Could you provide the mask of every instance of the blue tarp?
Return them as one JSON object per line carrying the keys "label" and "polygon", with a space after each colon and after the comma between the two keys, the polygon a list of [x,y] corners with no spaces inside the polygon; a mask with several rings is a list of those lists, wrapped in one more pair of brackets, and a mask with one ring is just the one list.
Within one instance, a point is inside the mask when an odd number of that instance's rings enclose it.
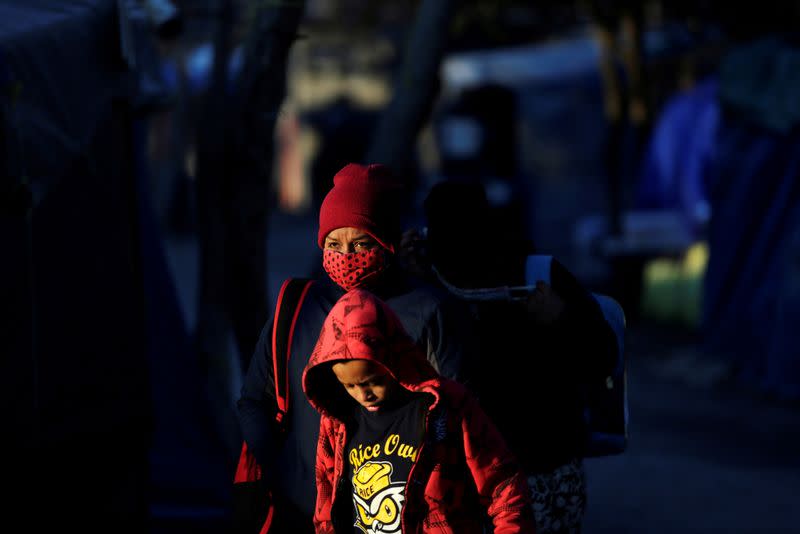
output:
{"label": "blue tarp", "polygon": [[730,357],[746,383],[779,395],[800,398],[800,347],[797,336],[797,323],[790,322],[800,314],[798,294],[798,248],[797,229],[800,222],[800,131],[784,135],[768,132],[738,118],[730,118],[720,129],[714,168],[710,170],[707,179],[712,216],[708,232],[710,256],[704,283],[704,331],[707,347],[713,353]]}
{"label": "blue tarp", "polygon": [[[748,102],[745,109],[721,103],[718,78],[713,78],[685,93],[677,95],[667,103],[655,126],[641,173],[637,200],[639,208],[684,210],[688,221],[695,224],[698,238],[707,238],[710,257],[704,280],[702,332],[707,352],[730,361],[742,382],[765,392],[783,397],[800,398],[800,279],[800,131],[794,128],[785,133],[766,128],[751,116],[758,103]],[[702,229],[702,217],[709,214],[708,229]]]}
{"label": "blue tarp", "polygon": [[144,523],[148,504],[162,515],[223,513],[232,476],[225,449],[211,420],[205,372],[184,325],[149,198],[145,137],[132,118],[138,96],[122,57],[117,6],[115,0],[0,0],[0,79],[2,83],[3,154],[0,191],[31,191],[30,219],[23,209],[0,213],[0,234],[3,238],[0,298],[11,312],[0,335],[5,405],[12,406],[4,438],[24,482],[49,480],[61,488],[51,511],[37,519],[59,521],[59,528],[79,524],[81,532],[123,521],[133,530]]}
{"label": "blue tarp", "polygon": [[710,214],[705,181],[715,155],[716,141],[720,112],[720,108],[716,97],[718,88],[717,79],[712,77],[689,91],[678,93],[666,102],[653,129],[649,143],[645,151],[637,187],[635,206],[636,210],[658,210],[681,212],[687,228],[692,229],[695,238],[699,238]]}
{"label": "blue tarp", "polygon": [[[11,311],[11,321],[2,320],[3,391],[15,394],[3,404],[12,412],[4,429],[4,441],[14,452],[5,456],[13,465],[3,471],[24,470],[19,484],[38,484],[30,494],[15,490],[18,496],[31,496],[30,501],[14,508],[33,531],[51,531],[49,522],[58,522],[58,528],[95,532],[111,520],[128,522],[133,528],[144,523],[143,497],[147,479],[147,443],[152,415],[144,347],[143,307],[131,165],[130,116],[125,112],[127,74],[121,66],[115,1],[111,0],[5,2],[0,0],[0,48],[6,85],[2,88],[3,168],[0,186],[30,192],[31,205],[0,219],[3,239],[2,265],[25,264],[10,277],[0,276],[0,302]],[[42,513],[42,481],[53,481],[54,498],[48,499],[46,512]],[[25,504],[38,507],[36,514],[26,513]],[[6,333],[16,340],[8,347]]]}

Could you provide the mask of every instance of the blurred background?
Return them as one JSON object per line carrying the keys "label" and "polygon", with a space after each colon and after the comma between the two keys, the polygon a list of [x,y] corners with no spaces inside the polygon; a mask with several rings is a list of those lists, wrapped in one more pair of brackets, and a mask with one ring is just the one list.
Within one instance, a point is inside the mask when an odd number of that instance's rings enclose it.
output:
{"label": "blurred background", "polygon": [[590,459],[586,532],[796,532],[800,473],[800,90],[800,2],[766,0],[737,7],[722,1],[292,0],[0,0],[0,234],[2,238],[0,343],[7,466],[16,511],[24,523],[155,533],[224,531],[240,437],[234,410],[243,372],[284,277],[319,273],[320,254],[315,244],[317,211],[335,172],[348,162],[384,162],[408,182],[407,226],[421,225],[421,202],[432,185],[443,179],[480,180],[508,227],[544,254],[553,254],[592,290],[612,295],[624,306],[627,320],[629,447],[623,455]]}

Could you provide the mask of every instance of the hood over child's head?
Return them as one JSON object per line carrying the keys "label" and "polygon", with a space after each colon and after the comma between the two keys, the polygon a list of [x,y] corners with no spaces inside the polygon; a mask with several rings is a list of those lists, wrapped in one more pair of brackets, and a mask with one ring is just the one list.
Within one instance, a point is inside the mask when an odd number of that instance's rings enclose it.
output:
{"label": "hood over child's head", "polygon": [[[389,384],[396,382],[408,391],[416,391],[426,383],[439,378],[423,352],[405,331],[399,319],[387,304],[372,293],[363,289],[353,289],[341,297],[328,314],[303,376],[303,387],[312,405],[320,411],[341,417],[340,409],[348,406],[350,396],[366,407],[377,403],[376,399],[367,397],[363,402],[353,394],[348,395],[347,386],[358,386],[356,378],[374,378],[379,382]],[[337,363],[354,362],[338,366],[334,374],[333,366]],[[364,363],[354,363],[359,359]]]}

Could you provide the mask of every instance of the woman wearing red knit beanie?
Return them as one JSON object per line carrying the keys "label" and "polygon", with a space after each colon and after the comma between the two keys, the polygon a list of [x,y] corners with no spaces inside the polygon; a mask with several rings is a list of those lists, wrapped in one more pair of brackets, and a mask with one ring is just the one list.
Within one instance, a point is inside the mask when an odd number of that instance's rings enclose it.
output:
{"label": "woman wearing red knit beanie", "polygon": [[289,349],[291,356],[288,366],[289,411],[284,418],[286,431],[280,434],[274,426],[276,408],[273,348],[271,344],[273,318],[266,322],[252,357],[238,404],[239,419],[244,439],[273,495],[274,511],[270,532],[313,532],[312,520],[316,498],[315,458],[321,416],[305,399],[302,390],[302,372],[317,340],[328,312],[346,291],[356,287],[368,289],[389,305],[399,318],[405,330],[426,354],[429,361],[441,375],[466,383],[475,358],[470,315],[448,293],[409,276],[396,265],[395,256],[401,235],[402,208],[406,193],[403,183],[382,164],[363,165],[351,162],[334,175],[334,185],[321,204],[317,244],[323,251],[323,266],[327,274],[312,283],[293,319],[294,327]]}
{"label": "woman wearing red knit beanie", "polygon": [[352,163],[347,165],[334,176],[332,188],[322,202],[319,218],[318,245],[323,248],[325,237],[333,230],[345,227],[355,227],[367,232],[384,247],[393,252],[401,231],[401,200],[404,194],[404,186],[391,172],[386,166],[379,164],[363,165]]}
{"label": "woman wearing red knit beanie", "polygon": [[317,243],[323,250],[323,267],[333,281],[346,290],[369,286],[386,269],[399,242],[401,231],[400,223],[401,217],[400,203],[403,195],[402,185],[391,173],[388,168],[380,164],[362,165],[350,163],[335,175],[332,188],[323,200],[320,211]]}

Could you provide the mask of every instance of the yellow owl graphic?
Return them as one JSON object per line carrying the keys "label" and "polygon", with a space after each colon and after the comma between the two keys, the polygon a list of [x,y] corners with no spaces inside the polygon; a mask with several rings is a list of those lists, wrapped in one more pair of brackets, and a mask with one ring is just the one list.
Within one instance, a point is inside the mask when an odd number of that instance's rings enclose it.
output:
{"label": "yellow owl graphic", "polygon": [[354,503],[357,513],[355,526],[367,534],[384,534],[399,533],[402,508],[404,498],[405,482],[391,482],[392,466],[389,462],[366,462],[354,475],[352,480],[354,491]]}

